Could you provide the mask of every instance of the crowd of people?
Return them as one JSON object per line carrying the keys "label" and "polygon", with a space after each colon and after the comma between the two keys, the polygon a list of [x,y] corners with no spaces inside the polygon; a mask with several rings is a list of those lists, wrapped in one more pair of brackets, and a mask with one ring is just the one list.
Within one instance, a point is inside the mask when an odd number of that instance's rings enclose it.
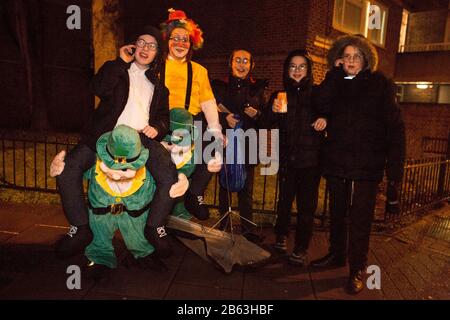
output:
{"label": "crowd of people", "polygon": [[[211,177],[222,167],[203,161],[198,162],[188,179],[177,171],[178,167],[160,141],[172,133],[170,111],[180,108],[202,125],[199,136],[206,132],[224,147],[228,144],[226,129],[279,129],[279,192],[274,249],[286,255],[293,200],[297,202],[297,220],[294,249],[289,256],[289,262],[295,265],[324,268],[349,266],[348,293],[359,293],[363,288],[363,272],[367,262],[370,232],[378,186],[385,172],[388,180],[388,211],[398,212],[398,186],[402,179],[405,150],[404,125],[396,102],[392,83],[381,73],[376,71],[378,59],[376,50],[368,40],[358,35],[347,35],[336,40],[328,52],[328,72],[320,85],[314,85],[312,60],[306,50],[296,49],[288,54],[283,65],[283,89],[275,92],[266,100],[267,80],[252,77],[255,61],[251,50],[241,47],[232,51],[229,60],[229,77],[210,82],[207,69],[192,60],[193,53],[203,46],[202,29],[181,10],[169,10],[169,16],[160,29],[146,26],[121,48],[117,59],[105,63],[93,78],[92,90],[101,100],[91,119],[83,129],[81,142],[67,154],[57,154],[52,164],[52,175],[56,176],[65,215],[71,226],[69,232],[57,244],[56,252],[62,258],[85,252],[92,264],[102,265],[102,247],[92,246],[99,236],[99,226],[92,221],[96,214],[116,214],[118,207],[129,206],[121,196],[111,197],[111,204],[101,208],[83,200],[83,174],[98,162],[98,142],[104,134],[126,126],[140,133],[133,143],[142,145],[141,150],[148,150],[148,155],[140,158],[154,180],[153,200],[133,212],[142,214],[146,212],[141,228],[144,236],[155,252],[147,250],[137,258],[148,258],[147,264],[159,264],[159,259],[171,255],[165,224],[177,199],[183,199],[187,211],[198,220],[208,219],[209,212],[203,198]],[[241,216],[241,232],[249,241],[260,243],[264,240],[254,227],[252,212],[254,173],[255,164],[248,161],[249,147],[246,143],[243,183],[238,192],[221,185],[219,193],[219,213],[224,216],[231,206],[231,192],[237,192],[239,212]],[[322,176],[326,179],[330,194],[330,245],[328,255],[309,262],[308,249],[313,233],[314,214],[317,206],[319,183]],[[135,163],[137,158],[119,158],[113,142],[109,141],[103,149],[102,161],[110,156],[112,163]],[[209,144],[203,141],[200,158]],[[115,168],[126,172],[127,165]],[[118,179],[127,180],[127,173]]]}

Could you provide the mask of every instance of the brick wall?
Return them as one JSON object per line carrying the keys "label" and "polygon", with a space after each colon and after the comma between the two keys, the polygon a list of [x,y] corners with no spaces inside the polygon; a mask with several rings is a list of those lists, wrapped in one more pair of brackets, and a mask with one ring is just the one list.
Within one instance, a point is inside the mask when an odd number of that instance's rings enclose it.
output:
{"label": "brick wall", "polygon": [[210,78],[224,78],[229,74],[228,60],[230,52],[236,48],[245,47],[254,54],[255,62],[254,76],[258,78],[266,78],[270,80],[270,90],[281,88],[282,78],[282,64],[289,50],[305,47],[306,29],[306,19],[309,10],[308,1],[288,0],[281,1],[261,0],[253,0],[241,1],[237,0],[225,1],[216,1],[198,0],[196,1],[139,1],[123,1],[125,34],[130,34],[146,23],[157,26],[167,18],[167,9],[171,7],[185,11],[189,17],[195,20],[204,31],[205,47],[194,54],[193,60],[201,63],[209,70]]}
{"label": "brick wall", "polygon": [[448,14],[448,10],[435,10],[437,11],[432,11],[412,13],[409,16],[407,37],[406,40],[406,45],[410,45],[432,43],[438,43],[443,42],[445,33],[446,23],[447,18]]}
{"label": "brick wall", "polygon": [[431,154],[424,154],[422,151],[422,138],[424,137],[447,138],[450,132],[450,105],[421,104],[419,103],[403,103],[400,104],[404,121],[405,123],[407,147],[406,153],[408,158],[421,158],[427,156],[434,156]]}
{"label": "brick wall", "polygon": [[[317,36],[334,39],[342,33],[332,28],[333,1],[325,0],[308,1],[288,0],[281,1],[265,0],[253,0],[209,1],[205,0],[189,1],[134,1],[123,1],[125,33],[131,33],[145,23],[157,25],[167,18],[167,9],[171,7],[183,10],[199,24],[204,31],[205,47],[194,55],[194,59],[207,67],[211,78],[224,78],[228,73],[228,56],[233,49],[244,46],[254,53],[256,66],[254,72],[255,77],[266,78],[270,80],[270,90],[281,88],[282,82],[281,75],[283,61],[288,52],[294,49],[306,47],[312,55],[315,64],[313,72],[316,83],[322,81],[327,69],[324,59],[328,50],[313,45]],[[395,57],[398,46],[398,37],[400,26],[402,9],[390,1],[384,1],[389,7],[389,20],[385,48],[378,48],[380,59],[380,69],[390,77],[394,75]]]}

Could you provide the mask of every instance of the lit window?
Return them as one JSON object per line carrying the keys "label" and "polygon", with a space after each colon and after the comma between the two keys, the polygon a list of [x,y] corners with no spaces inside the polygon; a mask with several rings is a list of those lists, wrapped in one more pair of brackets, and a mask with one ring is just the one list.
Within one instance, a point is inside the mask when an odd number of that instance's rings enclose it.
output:
{"label": "lit window", "polygon": [[387,7],[377,2],[364,0],[335,0],[333,20],[333,27],[341,31],[352,34],[362,34],[374,43],[380,46],[384,46],[385,42],[386,31],[388,15],[388,11]]}
{"label": "lit window", "polygon": [[408,83],[397,83],[397,94],[398,102],[407,103],[420,103],[443,104],[450,104],[450,84],[444,83],[420,82],[416,82],[412,83],[410,82]]}

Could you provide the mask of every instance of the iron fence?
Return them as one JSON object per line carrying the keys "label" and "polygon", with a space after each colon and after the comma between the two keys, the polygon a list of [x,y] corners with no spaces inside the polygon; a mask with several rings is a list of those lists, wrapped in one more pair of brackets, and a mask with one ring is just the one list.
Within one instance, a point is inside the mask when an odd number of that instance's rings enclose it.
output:
{"label": "iron fence", "polygon": [[[55,179],[49,176],[49,169],[51,161],[56,154],[62,150],[68,151],[78,143],[78,139],[19,139],[0,137],[0,161],[1,165],[0,180],[0,187],[6,188],[54,193],[58,192]],[[379,196],[375,216],[375,222],[386,222],[398,217],[412,214],[419,210],[450,199],[450,160],[445,157],[435,157],[425,159],[407,160],[405,164],[405,172],[400,192],[401,204],[401,214],[394,216],[384,212],[384,198]],[[278,175],[264,176],[259,174],[260,166],[256,166],[253,193],[253,211],[268,214],[274,214],[276,210],[276,205],[278,198]],[[328,203],[329,199],[325,181],[322,178],[319,194],[319,203],[316,217],[325,222],[328,214]],[[217,175],[211,180],[205,199],[209,206],[217,208],[218,204],[219,183]],[[233,205],[237,204],[237,196],[234,192],[232,200]],[[296,211],[294,202],[294,212]]]}
{"label": "iron fence", "polygon": [[427,153],[444,155],[449,154],[450,150],[449,143],[450,145],[450,140],[446,138],[442,138],[430,137],[426,136],[422,138],[422,149],[423,153]]}
{"label": "iron fence", "polygon": [[[408,215],[420,210],[437,204],[441,202],[450,200],[450,160],[443,157],[432,157],[434,158],[416,159],[407,160],[405,164],[405,171],[400,193],[401,207],[401,212],[400,216]],[[386,214],[386,220],[393,219],[392,215]]]}

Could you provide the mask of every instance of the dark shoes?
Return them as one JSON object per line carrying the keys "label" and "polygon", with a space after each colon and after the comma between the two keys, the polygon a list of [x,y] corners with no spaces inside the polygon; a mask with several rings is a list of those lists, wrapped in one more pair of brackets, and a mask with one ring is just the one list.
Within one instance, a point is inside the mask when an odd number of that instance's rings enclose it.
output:
{"label": "dark shoes", "polygon": [[283,235],[277,235],[275,244],[274,245],[274,249],[278,252],[284,254],[287,252],[287,237]]}
{"label": "dark shoes", "polygon": [[69,232],[65,235],[56,243],[56,247],[55,249],[57,257],[63,259],[71,257],[83,253],[87,245],[88,245],[92,242],[93,236],[92,232],[88,224],[78,227],[74,226],[70,226]]}
{"label": "dark shoes", "polygon": [[352,294],[357,294],[363,290],[364,286],[362,272],[362,270],[360,270],[355,272],[351,272],[348,281],[346,288],[347,293]]}
{"label": "dark shoes", "polygon": [[308,256],[306,251],[299,249],[295,249],[289,258],[289,262],[291,265],[300,266],[306,266],[308,263]]}
{"label": "dark shoes", "polygon": [[311,267],[320,268],[335,268],[344,267],[346,264],[346,258],[342,256],[331,253],[328,253],[327,255],[319,259],[311,261],[310,265]]}
{"label": "dark shoes", "polygon": [[186,193],[185,198],[185,206],[191,215],[200,220],[207,220],[209,217],[209,211],[204,201],[203,195],[196,196],[194,195],[188,190]]}
{"label": "dark shoes", "polygon": [[145,237],[149,242],[155,249],[155,253],[160,257],[165,258],[170,256],[173,252],[164,226],[157,227],[146,225],[144,231]]}
{"label": "dark shoes", "polygon": [[113,270],[106,266],[101,264],[97,264],[91,261],[88,261],[87,265],[85,266],[84,273],[86,276],[86,278],[93,280],[97,282],[99,281],[108,279],[110,275],[111,270]]}
{"label": "dark shoes", "polygon": [[140,268],[147,270],[151,270],[163,273],[167,272],[169,270],[165,263],[157,256],[155,254],[151,254],[147,256],[142,258],[137,259],[137,263]]}

